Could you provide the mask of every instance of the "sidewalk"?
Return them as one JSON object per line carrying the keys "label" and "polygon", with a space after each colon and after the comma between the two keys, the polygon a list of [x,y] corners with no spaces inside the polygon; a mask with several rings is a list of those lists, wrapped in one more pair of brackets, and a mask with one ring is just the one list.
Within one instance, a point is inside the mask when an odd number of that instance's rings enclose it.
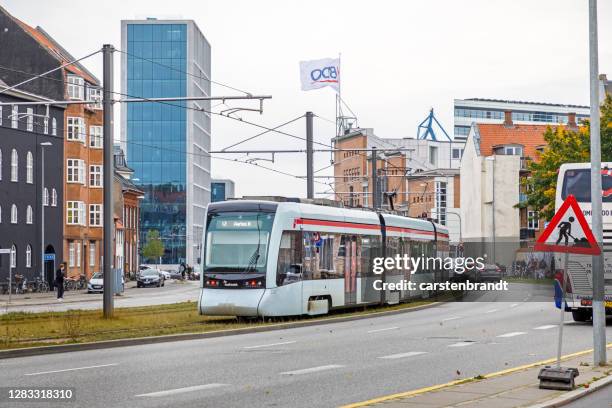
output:
{"label": "sidewalk", "polygon": [[[561,362],[563,366],[579,368],[580,375],[576,379],[576,391],[560,391],[539,389],[538,373],[544,365],[555,365],[550,360],[486,375],[481,379],[458,380],[449,383],[382,397],[345,406],[345,408],[368,407],[391,408],[415,408],[420,407],[435,408],[450,407],[473,408],[493,407],[497,408],[534,407],[540,408],[561,406],[587,393],[588,391],[612,393],[612,357],[610,353],[612,344],[608,344],[608,365],[604,367],[592,367],[592,351],[570,355]],[[597,387],[607,388],[599,391],[595,391]]]}

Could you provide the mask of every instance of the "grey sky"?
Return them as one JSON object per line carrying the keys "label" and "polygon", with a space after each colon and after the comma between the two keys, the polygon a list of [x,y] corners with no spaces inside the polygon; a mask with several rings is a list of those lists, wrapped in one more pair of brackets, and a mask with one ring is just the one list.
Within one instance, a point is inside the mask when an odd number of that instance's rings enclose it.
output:
{"label": "grey sky", "polygon": [[[579,104],[588,104],[588,0],[514,1],[473,0],[399,1],[195,1],[163,0],[86,2],[63,0],[46,1],[24,0],[3,0],[3,7],[32,26],[40,25],[78,58],[108,42],[120,48],[120,20],[146,17],[194,19],[212,46],[212,79],[255,93],[271,94],[273,99],[265,103],[264,114],[246,113],[243,118],[269,126],[274,126],[311,110],[322,117],[334,119],[334,95],[331,89],[300,92],[298,61],[336,56],[342,52],[342,96],[357,114],[361,127],[373,127],[377,135],[383,137],[414,137],[417,126],[432,106],[448,132],[452,132],[452,98],[478,97]],[[213,175],[234,178],[238,195],[268,194],[294,196],[305,196],[305,182],[245,165],[213,160]],[[600,72],[612,74],[612,1],[599,0],[599,50]],[[218,149],[258,132],[257,128],[213,116],[212,148]],[[300,141],[272,133],[241,146],[245,148],[295,148],[303,146]],[[305,175],[305,156],[283,156],[274,163],[260,162],[292,174]],[[315,118],[315,139],[326,143],[334,135],[334,125]],[[282,129],[298,136],[304,136],[304,122],[300,121]],[[93,72],[101,77],[101,56],[85,63]],[[330,154],[318,154],[315,159],[316,168],[329,164]],[[236,93],[214,85],[213,95]],[[325,186],[316,185],[316,191],[326,190]],[[115,78],[119,89],[119,71]]]}

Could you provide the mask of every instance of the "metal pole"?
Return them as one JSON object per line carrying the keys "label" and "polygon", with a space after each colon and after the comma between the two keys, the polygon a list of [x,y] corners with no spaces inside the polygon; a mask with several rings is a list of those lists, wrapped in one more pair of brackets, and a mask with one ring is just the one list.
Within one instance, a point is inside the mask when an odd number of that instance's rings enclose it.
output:
{"label": "metal pole", "polygon": [[12,269],[13,254],[11,250],[9,257],[9,291],[8,304],[12,303],[11,302],[12,290]]}
{"label": "metal pole", "polygon": [[314,179],[313,156],[313,119],[314,115],[313,112],[308,111],[306,114],[306,144],[307,184],[307,198],[312,199],[314,198]]}
{"label": "metal pole", "polygon": [[562,351],[562,344],[563,332],[565,316],[565,300],[566,284],[568,263],[569,253],[565,251],[564,261],[564,265],[562,269],[562,289],[560,305],[560,318],[558,334],[558,341],[557,354],[556,367],[560,368],[561,355]]}
{"label": "metal pole", "polygon": [[113,257],[113,173],[113,137],[113,106],[112,102],[113,82],[113,57],[114,47],[106,43],[103,47],[103,124],[104,169],[103,174],[104,193],[103,216],[104,235],[103,248],[104,259],[103,268],[103,313],[105,318],[111,318],[113,315],[114,307],[113,302],[114,282],[111,265]]}
{"label": "metal pole", "polygon": [[372,193],[372,205],[374,210],[378,209],[379,205],[378,204],[377,179],[377,152],[376,147],[372,147],[372,163],[371,167],[372,183],[371,191]]}
{"label": "metal pole", "polygon": [[41,166],[42,170],[41,177],[41,256],[40,275],[41,281],[44,280],[44,248],[45,226],[45,211],[44,178],[45,167],[44,160],[44,145],[41,145]]}
{"label": "metal pole", "polygon": [[[590,77],[590,141],[592,228],[597,243],[601,246],[603,239],[602,210],[602,186],[601,163],[600,128],[599,89],[598,76],[598,48],[597,25],[597,0],[589,0],[589,55]],[[606,365],[606,322],[604,302],[604,279],[603,254],[592,256],[592,272],[593,300],[592,304],[593,322],[594,365]]]}

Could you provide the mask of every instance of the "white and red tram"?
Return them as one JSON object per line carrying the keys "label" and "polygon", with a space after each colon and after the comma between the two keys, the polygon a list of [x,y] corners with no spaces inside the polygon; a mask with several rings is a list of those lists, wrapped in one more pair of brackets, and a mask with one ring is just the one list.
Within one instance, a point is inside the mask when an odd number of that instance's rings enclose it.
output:
{"label": "white and red tram", "polygon": [[403,279],[421,282],[445,279],[443,270],[422,270],[417,272],[386,270],[381,276],[372,272],[372,260],[376,257],[393,257],[397,254],[417,257],[448,256],[449,246],[447,228],[430,221],[377,212],[304,203],[297,198],[283,201],[235,200],[208,204],[202,254],[201,292],[199,302],[200,313],[206,315],[252,316],[280,316],[324,314],[332,309],[368,304],[397,303],[416,297],[428,297],[429,293],[401,291],[375,290],[374,281],[397,282]]}

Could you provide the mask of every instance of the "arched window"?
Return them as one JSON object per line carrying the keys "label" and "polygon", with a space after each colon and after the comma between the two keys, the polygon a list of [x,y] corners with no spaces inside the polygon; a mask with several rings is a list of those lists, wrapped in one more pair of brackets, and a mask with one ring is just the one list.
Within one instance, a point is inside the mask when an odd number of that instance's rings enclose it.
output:
{"label": "arched window", "polygon": [[44,206],[48,206],[49,204],[49,193],[48,188],[45,187],[43,191],[43,204]]}
{"label": "arched window", "polygon": [[[0,180],[2,180],[2,151],[0,148]],[[1,110],[0,113],[1,115]]]}
{"label": "arched window", "polygon": [[16,182],[18,181],[18,154],[16,149],[12,149],[11,160],[11,181]]}
{"label": "arched window", "polygon": [[26,223],[28,224],[32,224],[33,220],[33,211],[31,206],[29,205],[27,206],[26,219]]}
{"label": "arched window", "polygon": [[26,161],[26,182],[30,184],[34,183],[33,182],[33,165],[34,165],[33,161],[33,157],[32,153],[28,150]]}
{"label": "arched window", "polygon": [[0,224],[2,221],[2,209],[0,205]]}
{"label": "arched window", "polygon": [[52,189],[51,204],[54,207],[58,206],[57,205],[57,192],[55,188]]}
{"label": "arched window", "polygon": [[56,118],[52,118],[52,135],[55,136],[57,135],[57,122]]}
{"label": "arched window", "polygon": [[31,268],[31,258],[32,253],[31,246],[28,244],[26,248],[26,268]]}
{"label": "arched window", "polygon": [[16,268],[17,260],[17,250],[15,245],[13,244],[11,248],[10,257],[10,267],[12,268]]}
{"label": "arched window", "polygon": [[17,224],[18,220],[17,207],[14,203],[11,208],[11,223],[16,224]]}

